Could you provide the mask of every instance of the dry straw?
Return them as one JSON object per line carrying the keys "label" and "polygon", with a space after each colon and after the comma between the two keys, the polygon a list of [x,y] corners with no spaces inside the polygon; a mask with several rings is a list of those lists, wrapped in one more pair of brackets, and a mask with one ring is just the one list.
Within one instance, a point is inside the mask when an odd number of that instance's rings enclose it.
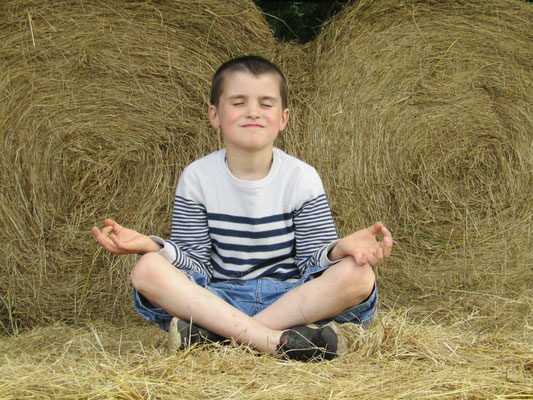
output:
{"label": "dry straw", "polygon": [[[0,398],[127,399],[154,398],[315,399],[392,398],[533,398],[533,255],[531,247],[533,146],[533,9],[519,0],[387,0],[354,2],[323,28],[320,38],[304,46],[277,42],[252,1],[10,1],[0,4],[0,316],[0,364]],[[164,353],[164,333],[141,323],[132,310],[128,274],[135,257],[113,257],[99,250],[88,230],[109,215],[142,232],[167,235],[174,188],[182,168],[194,159],[223,145],[207,124],[206,113],[210,77],[218,65],[231,57],[253,53],[271,58],[288,73],[292,118],[277,145],[316,166],[323,178],[341,235],[381,219],[392,229],[397,242],[392,258],[378,270],[382,300],[382,315],[367,332],[346,327],[352,349],[346,357],[321,364],[302,364],[282,361],[233,346],[198,348],[171,356]]]}
{"label": "dry straw", "polygon": [[520,1],[409,1],[359,1],[339,15],[325,28],[314,44],[316,90],[313,94],[306,128],[308,145],[301,152],[325,177],[330,199],[342,234],[381,218],[393,231],[397,245],[392,261],[383,267],[380,276],[385,292],[403,302],[425,298],[431,311],[443,300],[454,302],[452,314],[465,304],[467,314],[477,309],[481,316],[499,316],[499,310],[484,310],[483,302],[492,303],[486,295],[499,297],[502,311],[514,313],[522,326],[524,314],[531,316],[533,272],[532,231],[533,199],[533,9]]}
{"label": "dry straw", "polygon": [[124,329],[105,324],[88,324],[75,328],[57,324],[35,329],[20,336],[0,340],[0,350],[3,360],[0,370],[0,399],[36,398],[44,399],[233,399],[386,399],[517,399],[533,397],[532,375],[533,355],[523,344],[499,340],[497,335],[476,336],[466,335],[459,328],[413,323],[405,312],[395,311],[383,315],[379,322],[363,333],[358,328],[348,332],[352,349],[346,357],[327,362],[306,364],[282,361],[271,356],[259,355],[244,348],[230,346],[198,347],[175,354],[166,354],[165,338],[157,327],[144,327]]}
{"label": "dry straw", "polygon": [[49,321],[81,319],[89,317],[120,318],[124,308],[130,309],[128,273],[134,260],[130,258],[116,259],[100,253],[90,237],[90,227],[110,216],[135,229],[163,235],[168,231],[173,192],[182,168],[194,159],[219,147],[219,136],[208,127],[206,113],[211,76],[218,65],[231,57],[252,53],[269,57],[274,46],[271,32],[255,6],[247,1],[82,2],[6,1],[0,7],[0,86],[2,93],[0,105],[1,162],[0,233],[2,275],[0,279],[1,312],[0,321],[3,332],[17,332],[19,328]]}

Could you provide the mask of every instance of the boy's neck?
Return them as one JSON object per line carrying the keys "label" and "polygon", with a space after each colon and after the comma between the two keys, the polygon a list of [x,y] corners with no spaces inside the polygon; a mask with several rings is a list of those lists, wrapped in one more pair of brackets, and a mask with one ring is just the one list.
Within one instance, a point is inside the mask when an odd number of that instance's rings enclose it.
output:
{"label": "boy's neck", "polygon": [[270,171],[273,158],[273,148],[271,147],[259,152],[249,152],[226,149],[227,164],[230,171],[235,178],[246,181],[253,181],[260,180],[266,177]]}

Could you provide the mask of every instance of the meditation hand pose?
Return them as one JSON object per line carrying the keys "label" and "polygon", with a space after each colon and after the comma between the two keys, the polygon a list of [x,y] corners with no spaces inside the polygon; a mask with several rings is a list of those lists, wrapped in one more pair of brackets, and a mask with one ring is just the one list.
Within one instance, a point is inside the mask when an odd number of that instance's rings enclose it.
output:
{"label": "meditation hand pose", "polygon": [[274,140],[287,124],[289,117],[286,79],[277,66],[260,57],[248,56],[234,59],[222,65],[213,77],[208,115],[213,128],[221,131],[225,148],[198,159],[184,169],[176,189],[169,239],[147,236],[122,226],[111,219],[106,219],[103,228],[93,227],[92,232],[98,244],[114,254],[141,254],[131,273],[135,307],[142,316],[169,332],[169,347],[178,350],[194,344],[232,339],[261,351],[291,359],[308,361],[334,358],[347,350],[339,324],[354,323],[367,327],[377,312],[378,296],[374,268],[390,255],[393,243],[391,233],[380,222],[338,240],[322,181],[314,168],[274,147]]}

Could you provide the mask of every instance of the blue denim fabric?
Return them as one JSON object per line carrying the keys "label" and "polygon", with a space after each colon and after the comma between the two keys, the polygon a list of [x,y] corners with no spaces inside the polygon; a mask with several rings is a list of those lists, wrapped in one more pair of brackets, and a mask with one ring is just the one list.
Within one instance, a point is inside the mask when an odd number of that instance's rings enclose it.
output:
{"label": "blue denim fabric", "polygon": [[[288,282],[270,278],[264,278],[249,280],[229,280],[207,283],[207,279],[201,274],[194,271],[181,270],[194,282],[210,291],[236,308],[248,315],[253,316],[269,306],[286,293],[294,288],[303,284],[327,268],[322,267],[308,270],[306,274],[296,282]],[[362,303],[341,313],[333,318],[316,322],[316,324],[325,324],[331,321],[342,323],[351,323],[360,324],[366,328],[373,319],[377,311],[379,297],[376,285],[368,298]],[[133,288],[134,305],[139,314],[149,321],[157,324],[166,331],[172,317],[163,309],[155,307]]]}

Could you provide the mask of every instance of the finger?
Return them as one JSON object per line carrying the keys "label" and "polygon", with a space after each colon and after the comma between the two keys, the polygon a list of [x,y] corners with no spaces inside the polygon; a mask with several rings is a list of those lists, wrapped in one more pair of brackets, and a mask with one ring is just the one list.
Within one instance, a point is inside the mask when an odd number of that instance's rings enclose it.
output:
{"label": "finger", "polygon": [[101,233],[102,235],[107,237],[109,233],[113,230],[113,226],[106,226],[102,229]]}
{"label": "finger", "polygon": [[383,259],[384,254],[382,249],[380,248],[378,248],[375,253],[369,255],[368,260],[368,264],[369,264],[373,267],[377,267],[381,262]]}
{"label": "finger", "polygon": [[354,258],[356,262],[359,266],[364,266],[367,262],[367,255],[364,253],[357,253]]}
{"label": "finger", "polygon": [[104,222],[104,226],[101,231],[97,226],[93,226],[91,230],[94,236],[99,235],[107,235],[113,228],[114,221],[107,218]]}
{"label": "finger", "polygon": [[91,230],[92,233],[95,239],[101,244],[103,244],[99,242],[101,242],[105,243],[107,237],[108,231],[107,227],[104,227],[101,231],[98,227],[94,226]]}
{"label": "finger", "polygon": [[388,236],[385,236],[382,242],[382,248],[384,256],[384,258],[388,258],[390,255],[392,250],[393,242],[392,237]]}
{"label": "finger", "polygon": [[115,246],[120,250],[127,250],[127,246],[120,240],[118,238],[115,234],[110,234],[109,237]]}
{"label": "finger", "polygon": [[381,222],[377,222],[371,226],[367,228],[367,230],[370,234],[374,236],[381,232],[382,228],[384,228],[383,224]]}
{"label": "finger", "polygon": [[389,237],[392,241],[392,235],[390,231],[384,226],[382,224],[381,231],[382,235],[383,233],[384,238],[387,237]]}
{"label": "finger", "polygon": [[96,239],[99,235],[101,235],[101,233],[98,227],[94,226],[93,226],[91,230],[91,232]]}
{"label": "finger", "polygon": [[[122,244],[114,234],[107,235],[113,230],[116,225],[115,221],[109,220],[105,221],[106,226],[101,230],[94,225],[91,231],[97,242],[99,244],[106,250],[112,253],[119,255],[127,254],[128,252],[124,250]],[[113,237],[115,240],[114,242]]]}
{"label": "finger", "polygon": [[116,228],[114,229],[119,229],[121,226],[115,221],[113,219],[107,218],[104,222],[105,225],[108,226]]}
{"label": "finger", "polygon": [[103,239],[101,243],[104,248],[110,252],[114,254],[119,255],[129,254],[130,252],[117,240],[119,242],[115,243],[113,240],[114,235],[112,233],[110,236]]}
{"label": "finger", "polygon": [[105,249],[110,252],[115,253],[118,251],[118,250],[110,239],[102,235],[98,235],[100,236],[96,237],[96,241]]}
{"label": "finger", "polygon": [[109,237],[113,243],[116,248],[117,254],[123,254],[142,253],[143,251],[139,240],[131,240],[125,241],[121,240],[114,234],[110,234]]}

